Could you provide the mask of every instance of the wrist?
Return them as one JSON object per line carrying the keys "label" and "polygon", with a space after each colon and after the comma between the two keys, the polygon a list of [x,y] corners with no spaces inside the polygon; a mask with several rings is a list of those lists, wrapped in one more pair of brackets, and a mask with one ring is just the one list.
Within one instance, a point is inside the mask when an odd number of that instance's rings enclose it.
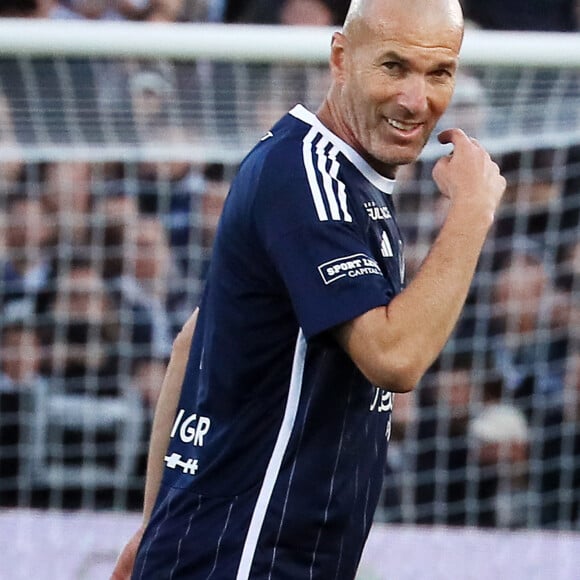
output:
{"label": "wrist", "polygon": [[447,220],[451,220],[456,222],[468,230],[476,229],[477,230],[483,229],[487,231],[491,228],[494,222],[496,208],[488,205],[478,205],[471,203],[463,202],[452,202],[447,215]]}

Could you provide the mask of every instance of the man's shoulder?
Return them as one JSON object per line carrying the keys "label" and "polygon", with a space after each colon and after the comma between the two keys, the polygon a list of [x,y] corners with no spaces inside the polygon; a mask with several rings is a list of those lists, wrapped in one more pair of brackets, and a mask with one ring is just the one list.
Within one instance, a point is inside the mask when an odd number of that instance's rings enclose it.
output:
{"label": "man's shoulder", "polygon": [[262,135],[259,141],[254,147],[248,156],[248,159],[257,160],[261,159],[267,163],[281,159],[284,160],[301,159],[303,142],[306,135],[308,133],[309,127],[288,113]]}
{"label": "man's shoulder", "polygon": [[305,178],[304,165],[303,142],[307,129],[303,127],[299,121],[290,119],[285,117],[265,133],[245,158],[240,166],[240,172],[247,184],[251,183],[265,185],[270,189],[275,184],[279,184],[282,188],[289,186],[303,175]]}

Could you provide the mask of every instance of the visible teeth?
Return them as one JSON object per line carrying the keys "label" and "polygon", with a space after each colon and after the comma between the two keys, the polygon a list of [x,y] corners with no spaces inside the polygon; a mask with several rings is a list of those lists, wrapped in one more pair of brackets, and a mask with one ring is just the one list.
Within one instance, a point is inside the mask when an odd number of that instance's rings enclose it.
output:
{"label": "visible teeth", "polygon": [[388,117],[387,121],[390,125],[400,130],[405,131],[409,131],[415,128],[418,125],[412,124],[403,123],[395,120]]}

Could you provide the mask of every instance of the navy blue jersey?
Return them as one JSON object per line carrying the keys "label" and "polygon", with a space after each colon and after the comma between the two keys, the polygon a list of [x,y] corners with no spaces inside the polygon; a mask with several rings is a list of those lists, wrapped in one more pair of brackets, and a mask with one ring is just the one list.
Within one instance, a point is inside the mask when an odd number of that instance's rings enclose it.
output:
{"label": "navy blue jersey", "polygon": [[374,308],[386,305],[403,287],[402,240],[395,221],[391,194],[394,182],[376,173],[354,150],[327,129],[306,109],[299,105],[277,123],[244,160],[230,190],[219,225],[180,400],[165,461],[163,483],[134,567],[134,579],[161,579],[353,579],[379,497],[385,464],[393,395],[371,385],[331,336],[331,329]]}

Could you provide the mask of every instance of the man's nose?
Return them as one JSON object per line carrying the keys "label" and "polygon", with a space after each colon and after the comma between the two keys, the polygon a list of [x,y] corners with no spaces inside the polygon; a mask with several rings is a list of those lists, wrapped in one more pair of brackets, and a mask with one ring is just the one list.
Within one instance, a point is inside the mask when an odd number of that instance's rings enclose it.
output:
{"label": "man's nose", "polygon": [[427,85],[426,79],[421,75],[409,75],[405,80],[399,96],[399,104],[409,111],[413,115],[424,113],[428,108]]}

